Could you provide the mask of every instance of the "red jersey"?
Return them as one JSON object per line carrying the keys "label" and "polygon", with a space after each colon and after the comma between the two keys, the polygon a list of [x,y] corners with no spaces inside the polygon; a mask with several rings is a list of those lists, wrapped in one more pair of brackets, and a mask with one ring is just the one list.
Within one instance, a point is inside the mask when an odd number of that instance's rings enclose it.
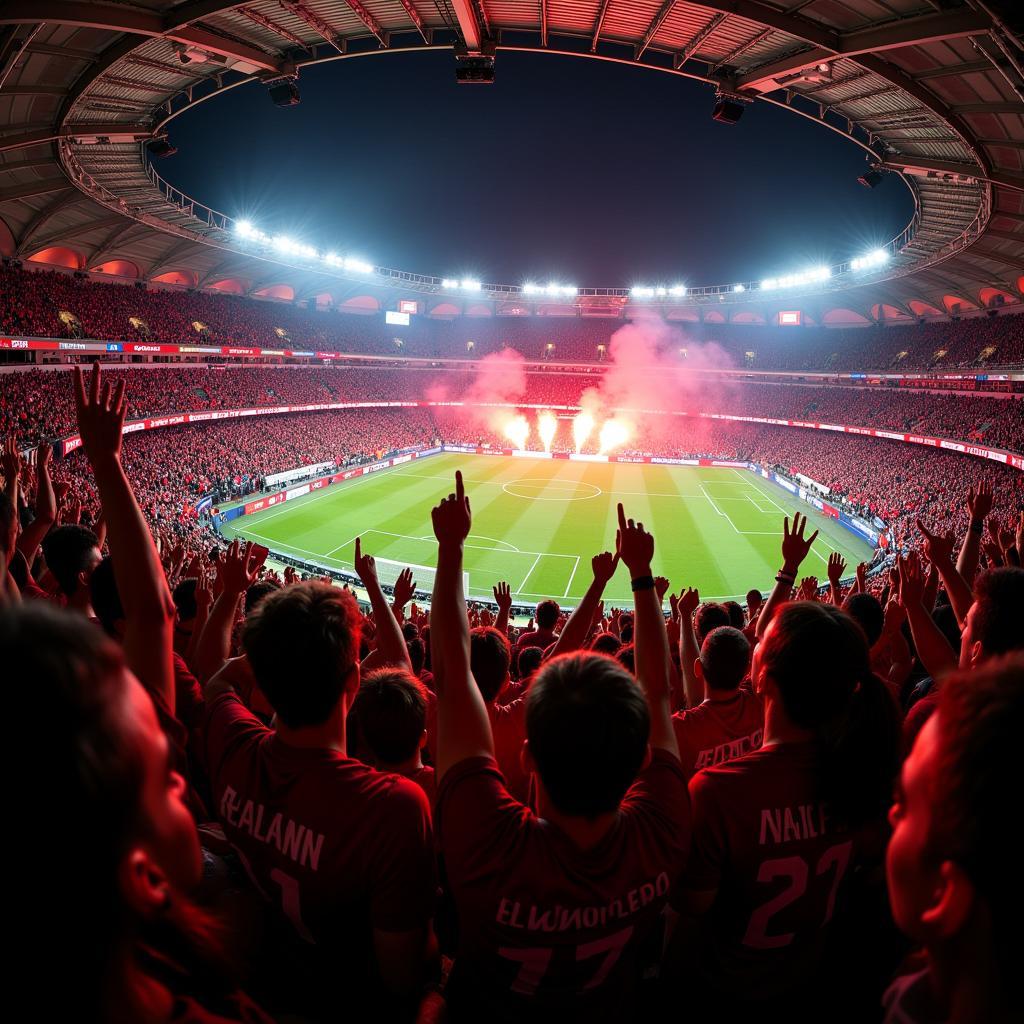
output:
{"label": "red jersey", "polygon": [[531,804],[531,776],[522,766],[521,756],[526,734],[525,718],[526,702],[521,698],[505,706],[494,703],[487,708],[491,724],[496,760],[509,792],[514,798],[525,804]]}
{"label": "red jersey", "polygon": [[522,634],[518,639],[515,646],[516,651],[520,651],[528,647],[537,647],[545,649],[552,644],[558,639],[558,634],[551,629],[543,628],[539,628],[532,631]]}
{"label": "red jersey", "polygon": [[234,692],[225,692],[207,705],[204,733],[207,762],[215,808],[227,836],[257,887],[284,915],[304,942],[329,948],[337,983],[343,969],[357,979],[371,967],[372,949],[371,929],[408,931],[425,925],[432,916],[436,887],[430,808],[422,788],[398,775],[381,773],[334,750],[291,747],[247,710]]}
{"label": "red jersey", "polygon": [[436,786],[435,769],[431,766],[422,766],[404,774],[404,777],[409,779],[422,789],[427,797],[429,805],[433,808],[436,798]]}
{"label": "red jersey", "polygon": [[699,706],[673,714],[673,725],[680,751],[681,764],[688,777],[703,769],[745,754],[760,747],[763,738],[764,716],[762,700],[750,691],[739,689],[731,699],[715,701],[705,700]]}
{"label": "red jersey", "polygon": [[723,994],[742,992],[749,999],[768,998],[788,992],[812,977],[827,937],[825,927],[843,908],[854,871],[883,852],[871,829],[851,833],[832,817],[819,796],[816,750],[811,743],[775,744],[697,773],[690,782],[693,822],[693,845],[682,883],[683,890],[718,893],[713,906],[703,919],[696,964],[709,986]]}
{"label": "red jersey", "polygon": [[629,1014],[630,999],[649,940],[686,856],[689,837],[689,805],[685,780],[676,757],[659,749],[625,796],[613,826],[592,849],[579,849],[563,832],[511,797],[492,758],[470,758],[449,769],[440,785],[436,810],[439,844],[459,919],[459,945],[448,989],[448,1002],[457,1019],[523,1021],[560,1013],[579,1020],[621,1019]]}

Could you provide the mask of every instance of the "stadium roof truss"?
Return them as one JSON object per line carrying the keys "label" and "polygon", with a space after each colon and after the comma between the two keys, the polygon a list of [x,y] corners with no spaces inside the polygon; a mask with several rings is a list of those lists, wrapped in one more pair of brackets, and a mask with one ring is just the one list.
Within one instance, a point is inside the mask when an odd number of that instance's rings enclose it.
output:
{"label": "stadium roof truss", "polygon": [[[367,0],[195,0],[122,3],[75,0],[6,0],[0,7],[0,253],[29,258],[43,250],[63,252],[66,264],[89,270],[112,261],[144,280],[180,270],[201,286],[223,279],[244,282],[245,291],[286,281],[297,297],[329,293],[336,299],[392,285],[428,293],[445,291],[437,278],[378,268],[369,276],[316,267],[241,245],[227,217],[165,183],[148,161],[146,143],[161,136],[176,116],[230,88],[255,80],[267,83],[292,79],[311,63],[426,47],[449,48],[472,55],[516,48],[621,62],[701,81],[727,99],[776,104],[850,138],[864,150],[869,165],[901,176],[914,195],[914,218],[893,244],[894,257],[875,273],[821,287],[801,305],[823,314],[831,305],[866,313],[880,302],[909,313],[912,301],[947,310],[950,297],[978,307],[992,288],[1017,302],[1024,289],[1024,50],[1019,3],[984,0]],[[685,302],[778,309],[793,304],[794,294],[738,295],[723,287],[696,290]],[[625,308],[629,297],[622,289],[581,289],[576,304],[613,299]],[[518,289],[484,285],[483,300],[519,299]]]}

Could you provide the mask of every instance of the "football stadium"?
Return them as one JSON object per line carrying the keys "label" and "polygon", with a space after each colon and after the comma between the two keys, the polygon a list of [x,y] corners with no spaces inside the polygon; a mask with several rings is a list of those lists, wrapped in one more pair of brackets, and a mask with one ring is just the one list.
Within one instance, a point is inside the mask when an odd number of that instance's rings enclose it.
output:
{"label": "football stadium", "polygon": [[1004,0],[3,0],[0,21],[0,656],[15,723],[33,733],[16,816],[27,934],[19,930],[18,969],[62,975],[32,991],[34,1016],[88,1022],[646,1022],[664,1019],[996,1024],[1024,1019],[1014,971],[1024,885],[1002,825],[1024,782],[1014,753],[1024,704],[1024,8]]}

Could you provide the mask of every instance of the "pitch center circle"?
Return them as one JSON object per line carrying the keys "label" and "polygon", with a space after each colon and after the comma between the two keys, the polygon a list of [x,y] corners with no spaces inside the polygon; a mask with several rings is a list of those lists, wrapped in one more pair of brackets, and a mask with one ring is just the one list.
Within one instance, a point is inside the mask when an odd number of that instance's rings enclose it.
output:
{"label": "pitch center circle", "polygon": [[[503,484],[501,489],[510,495],[531,500],[556,501],[588,500],[599,496],[603,493],[602,489],[583,480],[572,484],[566,483],[520,480]],[[589,492],[579,493],[581,488],[588,488]],[[566,492],[553,494],[549,492]]]}

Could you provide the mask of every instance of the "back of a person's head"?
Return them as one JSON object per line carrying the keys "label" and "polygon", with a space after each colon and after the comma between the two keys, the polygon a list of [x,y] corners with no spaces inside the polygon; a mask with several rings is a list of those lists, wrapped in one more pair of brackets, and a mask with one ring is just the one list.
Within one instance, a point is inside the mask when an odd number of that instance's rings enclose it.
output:
{"label": "back of a person's head", "polygon": [[621,640],[611,632],[603,632],[596,635],[591,642],[590,649],[596,653],[602,654],[613,657],[617,653],[621,646]]}
{"label": "back of a person's head", "polygon": [[47,566],[65,595],[69,597],[74,595],[78,588],[79,574],[90,570],[94,563],[94,553],[98,546],[98,538],[92,530],[76,524],[65,524],[50,531],[41,543]]}
{"label": "back of a person's head", "polygon": [[273,580],[260,580],[253,583],[246,589],[244,603],[244,613],[246,617],[250,616],[262,601],[270,595],[281,589],[281,585]]}
{"label": "back of a person's head", "polygon": [[856,823],[883,813],[890,797],[899,756],[900,730],[898,710],[888,687],[872,672],[866,637],[857,623],[841,609],[818,602],[796,602],[785,605],[768,627],[757,653],[759,668],[776,687],[787,719],[799,728],[809,731],[815,739],[819,758],[818,779],[822,794],[836,813]]}
{"label": "back of a person's head", "polygon": [[310,582],[289,586],[267,596],[246,621],[243,637],[244,648],[256,679],[268,701],[283,723],[291,729],[322,725],[334,711],[358,662],[361,615],[352,593],[322,583]]}
{"label": "back of a person's head", "polygon": [[543,660],[544,653],[542,648],[529,646],[519,649],[516,657],[517,673],[519,680],[526,681],[538,670]]}
{"label": "back of a person's head", "polygon": [[557,602],[549,598],[538,603],[535,615],[537,627],[543,629],[550,630],[554,628],[558,620],[560,609]]}
{"label": "back of a person's head", "polygon": [[730,600],[723,603],[723,607],[727,610],[731,626],[737,629],[743,629],[746,624],[746,618],[742,607],[738,602]]}
{"label": "back of a person's head", "polygon": [[635,676],[635,645],[630,641],[629,643],[623,643],[615,653],[614,658],[631,676]]}
{"label": "back of a person's head", "polygon": [[425,662],[425,647],[424,642],[417,636],[406,639],[406,645],[414,675],[418,676],[423,670]]}
{"label": "back of a person's head", "polygon": [[408,642],[419,637],[419,630],[415,623],[407,620],[402,626],[402,632],[404,639]]}
{"label": "back of a person's head", "polygon": [[529,689],[526,706],[526,728],[530,751],[542,782],[555,807],[564,814],[591,819],[616,810],[643,765],[649,739],[650,721],[646,700],[632,677],[614,659],[587,652],[563,655],[546,663]]}
{"label": "back of a person's head", "polygon": [[351,709],[351,715],[357,721],[359,736],[377,763],[385,765],[400,765],[415,755],[420,746],[426,719],[426,698],[423,684],[403,669],[386,668],[368,674],[363,680]]}
{"label": "back of a person's head", "polygon": [[694,627],[698,645],[702,644],[707,635],[714,629],[731,624],[729,612],[721,603],[707,602],[698,607],[694,619]]}
{"label": "back of a person's head", "polygon": [[700,652],[700,660],[704,680],[709,689],[717,691],[729,691],[737,688],[749,672],[751,649],[748,639],[739,629],[731,626],[721,626],[711,631],[704,640]]}
{"label": "back of a person's head", "polygon": [[1005,567],[988,570],[980,574],[975,581],[974,588],[975,601],[970,613],[971,621],[971,635],[974,641],[979,642],[985,655],[989,657],[1024,649],[1024,568],[1014,567]]}
{"label": "back of a person's head", "polygon": [[188,622],[195,618],[197,611],[196,593],[198,580],[192,576],[179,581],[172,592],[172,599],[176,609],[179,621]]}
{"label": "back of a person's head", "polygon": [[939,749],[937,777],[931,779],[932,805],[931,833],[927,838],[927,855],[936,864],[951,860],[960,866],[984,899],[992,928],[992,948],[1000,965],[1003,990],[1009,992],[1017,961],[1011,951],[1017,947],[1015,938],[1024,904],[1024,875],[1020,871],[1017,847],[1007,840],[1007,809],[1019,804],[1023,775],[1016,745],[1024,730],[1024,656],[1016,654],[992,661],[971,672],[960,672],[946,679],[940,691],[938,713]]}
{"label": "back of a person's head", "polygon": [[495,700],[508,678],[511,659],[511,652],[507,638],[499,631],[492,627],[476,627],[470,631],[470,666],[472,674],[486,703],[490,704]]}
{"label": "back of a person's head", "polygon": [[862,592],[849,595],[843,603],[843,610],[855,620],[864,632],[869,648],[874,646],[881,635],[884,622],[884,611],[878,599],[870,593]]}
{"label": "back of a person's head", "polygon": [[93,610],[106,633],[116,638],[116,623],[124,618],[124,612],[116,582],[112,560],[108,555],[95,568],[89,579],[90,600]]}
{"label": "back of a person's head", "polygon": [[746,604],[748,609],[755,610],[763,603],[762,593],[754,588],[746,593]]}

